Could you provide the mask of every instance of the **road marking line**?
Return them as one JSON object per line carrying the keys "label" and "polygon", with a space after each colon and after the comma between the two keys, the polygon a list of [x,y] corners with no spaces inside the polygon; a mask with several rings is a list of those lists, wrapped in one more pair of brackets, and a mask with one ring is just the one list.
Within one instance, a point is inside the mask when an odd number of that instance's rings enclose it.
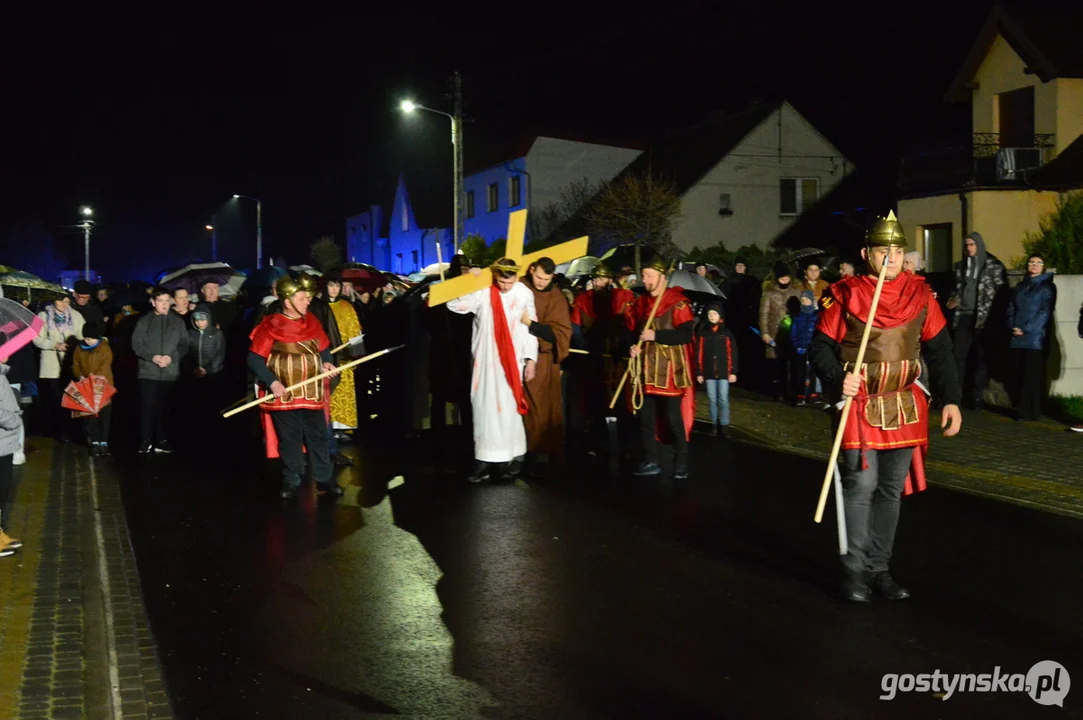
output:
{"label": "road marking line", "polygon": [[110,585],[110,578],[107,564],[98,488],[94,461],[90,460],[89,465],[98,560],[99,581],[101,585],[106,627],[106,638],[108,650],[112,713],[114,720],[123,720],[123,713],[119,679],[119,672],[116,643],[114,617]]}

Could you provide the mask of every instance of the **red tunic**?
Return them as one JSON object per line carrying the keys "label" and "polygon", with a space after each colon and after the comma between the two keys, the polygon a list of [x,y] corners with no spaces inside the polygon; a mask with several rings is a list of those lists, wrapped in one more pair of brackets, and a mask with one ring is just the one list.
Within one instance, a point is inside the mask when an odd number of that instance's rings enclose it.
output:
{"label": "red tunic", "polygon": [[[920,344],[929,341],[946,327],[946,322],[929,286],[919,277],[902,272],[895,280],[885,282],[873,324],[873,330],[861,371],[862,381],[859,395],[854,398],[843,437],[842,448],[847,449],[888,449],[917,447],[905,493],[925,489],[923,460],[928,444],[928,403],[925,393],[914,384],[920,374]],[[834,284],[823,296],[821,314],[817,328],[841,345],[844,358],[856,354],[875,290],[876,278],[865,275],[845,278]]]}
{"label": "red tunic", "polygon": [[[694,423],[694,385],[692,381],[692,343],[676,346],[662,345],[655,342],[645,342],[642,347],[643,389],[645,395],[681,397],[681,410],[687,437]],[[695,321],[689,300],[679,288],[667,288],[663,294],[651,326],[657,330],[674,329],[688,322]],[[656,301],[648,292],[636,298],[625,314],[627,328],[638,337],[644,328]],[[659,420],[656,435],[661,442],[669,442],[667,426]]]}

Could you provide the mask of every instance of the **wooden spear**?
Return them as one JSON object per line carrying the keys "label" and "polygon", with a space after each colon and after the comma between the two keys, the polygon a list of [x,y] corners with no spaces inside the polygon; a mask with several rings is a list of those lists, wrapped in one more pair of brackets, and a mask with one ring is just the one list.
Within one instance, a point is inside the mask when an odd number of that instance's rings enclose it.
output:
{"label": "wooden spear", "polygon": [[[846,397],[840,417],[840,421],[825,474],[814,519],[816,523],[821,523],[824,511],[828,492],[831,485],[852,403],[854,397]],[[889,258],[885,255],[869,311],[854,367],[854,372],[860,373],[886,276]]]}
{"label": "wooden spear", "polygon": [[[374,359],[388,353],[404,348],[406,345],[400,345],[376,352],[348,363],[331,371],[326,371],[301,382],[285,388],[285,392],[290,393],[307,385]],[[274,394],[269,393],[263,397],[247,403],[237,408],[222,412],[223,418],[228,418],[241,412],[274,399]]]}

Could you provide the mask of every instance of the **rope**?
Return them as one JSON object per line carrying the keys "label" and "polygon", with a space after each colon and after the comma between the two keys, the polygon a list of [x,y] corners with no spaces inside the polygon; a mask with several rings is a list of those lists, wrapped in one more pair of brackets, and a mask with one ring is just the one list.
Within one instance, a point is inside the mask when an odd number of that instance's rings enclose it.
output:
{"label": "rope", "polygon": [[643,406],[644,398],[643,377],[641,371],[642,355],[628,358],[628,370],[631,380],[631,402],[633,410],[633,414],[637,413]]}

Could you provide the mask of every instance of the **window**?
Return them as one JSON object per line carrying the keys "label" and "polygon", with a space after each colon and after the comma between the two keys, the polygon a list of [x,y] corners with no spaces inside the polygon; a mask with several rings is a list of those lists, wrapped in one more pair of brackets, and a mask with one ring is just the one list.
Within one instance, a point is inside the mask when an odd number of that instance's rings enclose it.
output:
{"label": "window", "polygon": [[487,190],[487,212],[495,212],[498,208],[498,183],[493,183],[488,185]]}
{"label": "window", "polygon": [[520,176],[517,175],[509,178],[509,207],[518,207],[521,203],[521,187]]}
{"label": "window", "polygon": [[405,198],[402,203],[402,228],[403,232],[409,231],[409,216],[407,204]]}
{"label": "window", "polygon": [[810,209],[818,200],[818,178],[781,178],[780,183],[780,215],[798,215]]}
{"label": "window", "polygon": [[418,263],[418,250],[412,250],[411,253],[412,255],[413,269],[415,272],[419,270]]}
{"label": "window", "polygon": [[726,216],[733,215],[733,211],[731,207],[731,195],[727,193],[719,194],[719,215]]}
{"label": "window", "polygon": [[466,199],[465,218],[473,218],[475,215],[475,199],[474,190],[466,191]]}

